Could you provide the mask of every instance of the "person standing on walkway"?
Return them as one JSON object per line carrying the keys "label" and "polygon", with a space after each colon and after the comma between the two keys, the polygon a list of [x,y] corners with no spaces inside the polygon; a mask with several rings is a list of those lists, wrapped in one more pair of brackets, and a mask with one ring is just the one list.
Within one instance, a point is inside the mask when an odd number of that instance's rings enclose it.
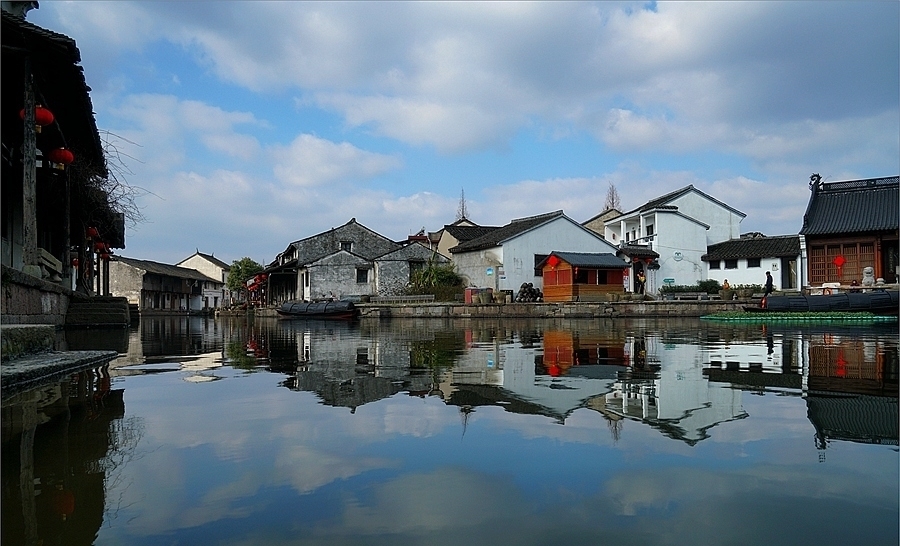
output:
{"label": "person standing on walkway", "polygon": [[645,290],[646,278],[643,271],[639,271],[637,278],[637,294],[644,294]]}
{"label": "person standing on walkway", "polygon": [[768,295],[774,290],[773,279],[770,272],[766,270],[766,280],[765,284],[764,295],[761,301],[761,307],[766,307],[767,299]]}

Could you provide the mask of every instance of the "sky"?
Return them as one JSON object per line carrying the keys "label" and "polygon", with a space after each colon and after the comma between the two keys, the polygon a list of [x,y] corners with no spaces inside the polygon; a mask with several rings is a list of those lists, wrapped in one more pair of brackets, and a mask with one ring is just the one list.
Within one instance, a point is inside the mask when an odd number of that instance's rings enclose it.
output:
{"label": "sky", "polygon": [[809,197],[808,178],[815,172],[828,182],[900,174],[900,2],[446,2],[44,2],[26,20],[77,40],[100,134],[119,158],[112,166],[134,190],[143,220],[127,224],[125,256],[174,264],[200,251],[229,262],[246,257],[267,265],[292,242],[347,223],[351,218],[395,241],[454,222],[463,199],[471,222],[501,226],[516,218],[560,210],[580,223],[602,212],[610,185],[618,192],[623,212],[689,184],[746,214],[739,231],[775,235],[798,234]]}

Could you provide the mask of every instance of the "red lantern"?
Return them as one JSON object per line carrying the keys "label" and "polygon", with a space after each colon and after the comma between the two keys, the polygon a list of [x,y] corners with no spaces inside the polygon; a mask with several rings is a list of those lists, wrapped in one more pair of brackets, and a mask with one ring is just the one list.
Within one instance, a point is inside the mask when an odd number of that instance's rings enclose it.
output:
{"label": "red lantern", "polygon": [[[50,125],[55,120],[53,113],[40,105],[35,105],[35,131],[40,134],[42,126]],[[21,119],[25,120],[25,111],[23,108],[19,114]]]}
{"label": "red lantern", "polygon": [[841,268],[846,262],[845,258],[843,256],[839,255],[840,256],[835,257],[833,261],[834,265],[838,267],[839,268]]}
{"label": "red lantern", "polygon": [[560,260],[556,255],[552,255],[548,258],[547,263],[551,268],[555,268],[560,262]]}
{"label": "red lantern", "polygon": [[63,169],[74,161],[74,154],[69,150],[65,148],[57,148],[49,152],[48,157],[49,161],[57,164],[59,169]]}
{"label": "red lantern", "polygon": [[107,261],[110,259],[110,255],[108,252],[104,252],[100,254],[100,258]]}
{"label": "red lantern", "polygon": [[71,261],[71,266],[75,268],[78,268],[79,264],[79,262],[78,258],[73,258]]}
{"label": "red lantern", "polygon": [[106,243],[99,241],[98,241],[94,243],[94,248],[96,252],[101,253],[105,251],[106,249]]}
{"label": "red lantern", "polygon": [[95,238],[99,237],[99,232],[97,228],[95,227],[88,227],[86,231],[86,234],[88,238]]}

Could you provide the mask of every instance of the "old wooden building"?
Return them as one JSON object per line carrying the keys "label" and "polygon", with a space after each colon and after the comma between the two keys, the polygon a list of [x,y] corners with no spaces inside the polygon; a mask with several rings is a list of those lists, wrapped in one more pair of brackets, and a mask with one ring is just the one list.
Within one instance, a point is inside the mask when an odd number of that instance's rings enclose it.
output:
{"label": "old wooden building", "polygon": [[539,264],[543,274],[543,285],[544,301],[552,302],[575,301],[599,301],[605,299],[608,293],[624,293],[624,272],[628,265],[611,253],[579,253],[554,251]]}
{"label": "old wooden building", "polygon": [[900,223],[900,187],[897,176],[881,178],[832,182],[824,182],[817,174],[810,178],[811,195],[800,233],[801,255],[805,261],[806,285],[817,286],[827,282],[850,284],[854,281],[862,282],[865,267],[873,267],[875,278],[883,278],[886,283],[896,283],[898,272],[898,227]]}

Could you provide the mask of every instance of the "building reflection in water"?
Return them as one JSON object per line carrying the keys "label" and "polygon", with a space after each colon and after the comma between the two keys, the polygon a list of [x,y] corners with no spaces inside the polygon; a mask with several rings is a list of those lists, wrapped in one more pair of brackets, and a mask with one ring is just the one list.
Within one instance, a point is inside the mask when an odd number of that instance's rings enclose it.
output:
{"label": "building reflection in water", "polygon": [[105,517],[113,517],[115,502],[105,496],[129,459],[133,456],[141,434],[141,422],[125,418],[123,390],[111,389],[110,377],[105,367],[98,370],[75,374],[66,381],[4,398],[2,406],[3,463],[3,543],[11,537],[24,538],[24,544],[92,544]]}
{"label": "building reflection in water", "polygon": [[213,381],[228,374],[266,371],[284,374],[283,387],[314,393],[322,404],[356,411],[359,406],[394,396],[436,397],[459,410],[464,426],[471,414],[483,406],[497,406],[513,413],[542,416],[563,425],[579,410],[596,412],[609,426],[613,439],[620,439],[628,422],[651,427],[667,437],[693,446],[709,437],[711,429],[747,417],[742,394],[768,392],[804,398],[821,458],[831,441],[898,444],[898,341],[894,327],[879,330],[707,324],[673,328],[674,322],[584,321],[547,320],[461,321],[442,320],[364,321],[360,323],[155,317],[130,330],[107,333],[83,332],[66,339],[71,348],[117,347],[122,355],[100,370],[72,375],[69,380],[2,399],[3,537],[25,537],[25,544],[92,543],[104,518],[114,518],[117,500],[106,498],[127,462],[136,456],[143,429],[140,419],[126,417],[123,391],[112,388],[115,376],[178,372],[186,382]]}

